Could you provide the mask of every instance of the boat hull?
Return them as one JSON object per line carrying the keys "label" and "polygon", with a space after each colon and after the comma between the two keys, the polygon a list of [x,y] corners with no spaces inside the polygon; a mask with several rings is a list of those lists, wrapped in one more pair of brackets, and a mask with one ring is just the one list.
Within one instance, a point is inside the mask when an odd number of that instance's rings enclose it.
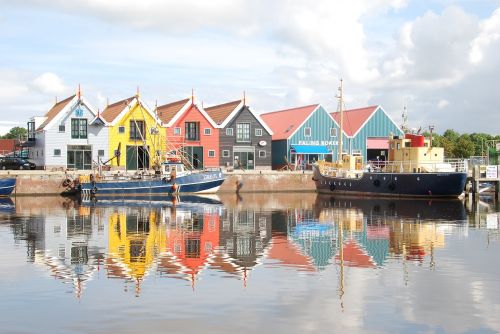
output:
{"label": "boat hull", "polygon": [[88,182],[82,183],[81,188],[82,193],[97,196],[104,196],[125,195],[129,196],[140,195],[168,195],[176,193],[215,193],[225,180],[222,172],[200,172],[179,177],[169,182],[166,178],[129,180],[117,180],[101,182]]}
{"label": "boat hull", "polygon": [[0,179],[0,196],[9,196],[14,191],[16,184],[16,179],[14,178],[2,178],[4,179]]}
{"label": "boat hull", "polygon": [[451,198],[460,196],[464,190],[467,177],[467,173],[463,172],[417,173],[400,173],[366,172],[360,173],[357,178],[345,178],[322,175],[319,170],[318,166],[313,166],[313,179],[316,185],[316,189],[320,193],[361,195],[372,196],[403,197],[447,197]]}

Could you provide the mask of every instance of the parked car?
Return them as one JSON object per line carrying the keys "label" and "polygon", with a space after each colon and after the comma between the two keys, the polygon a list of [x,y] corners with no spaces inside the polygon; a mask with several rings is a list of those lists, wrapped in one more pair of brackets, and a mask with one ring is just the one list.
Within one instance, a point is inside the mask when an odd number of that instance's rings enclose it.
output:
{"label": "parked car", "polygon": [[24,169],[28,170],[29,169],[34,169],[37,167],[34,163],[22,158],[18,157],[0,157],[0,169],[4,170],[9,169],[20,169],[20,170]]}

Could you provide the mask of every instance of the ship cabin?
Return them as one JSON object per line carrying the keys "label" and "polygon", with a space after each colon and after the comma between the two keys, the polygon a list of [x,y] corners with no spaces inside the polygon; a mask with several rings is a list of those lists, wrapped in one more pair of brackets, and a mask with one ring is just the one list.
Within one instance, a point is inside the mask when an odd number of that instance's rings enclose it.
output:
{"label": "ship cabin", "polygon": [[349,154],[343,154],[342,157],[342,164],[341,168],[344,170],[358,170],[358,171],[363,169],[363,156],[360,154],[353,155]]}
{"label": "ship cabin", "polygon": [[175,178],[187,175],[189,173],[185,168],[184,164],[182,162],[178,161],[166,161],[161,164],[161,173],[171,179],[175,179]]}
{"label": "ship cabin", "polygon": [[406,134],[403,136],[391,136],[389,139],[389,159],[385,167],[386,171],[413,172],[420,172],[443,171],[451,169],[450,164],[444,163],[444,148],[440,147],[433,147],[430,139],[425,138],[422,134]]}

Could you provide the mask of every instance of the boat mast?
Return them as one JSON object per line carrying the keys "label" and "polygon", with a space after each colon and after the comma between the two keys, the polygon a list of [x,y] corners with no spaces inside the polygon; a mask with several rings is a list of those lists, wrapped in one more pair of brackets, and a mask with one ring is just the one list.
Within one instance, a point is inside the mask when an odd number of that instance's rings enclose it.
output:
{"label": "boat mast", "polygon": [[340,85],[338,89],[339,91],[339,95],[338,93],[337,97],[339,100],[340,122],[339,145],[338,146],[338,163],[342,163],[343,142],[343,103],[344,105],[343,98],[343,79],[340,79]]}

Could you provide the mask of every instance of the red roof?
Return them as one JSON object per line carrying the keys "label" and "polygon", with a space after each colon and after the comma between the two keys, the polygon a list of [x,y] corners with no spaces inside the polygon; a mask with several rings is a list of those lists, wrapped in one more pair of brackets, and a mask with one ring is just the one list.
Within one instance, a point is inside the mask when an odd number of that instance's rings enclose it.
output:
{"label": "red roof", "polygon": [[296,108],[272,112],[260,115],[264,122],[272,129],[273,133],[272,140],[280,140],[289,138],[302,124],[307,118],[319,105],[319,104],[312,105]]}
{"label": "red roof", "polygon": [[101,117],[108,122],[113,122],[116,118],[135,97],[135,96],[122,100],[114,103],[107,106],[100,114]]}
{"label": "red roof", "polygon": [[268,254],[268,258],[278,260],[280,264],[285,266],[296,267],[300,271],[315,271],[315,269],[311,262],[309,258],[302,254],[298,248],[293,244],[289,242],[286,236],[273,236],[271,240],[271,247]]}
{"label": "red roof", "polygon": [[[378,106],[372,106],[368,107],[355,109],[345,110],[344,113],[343,131],[347,136],[351,137],[355,135],[372,114],[377,110]],[[340,126],[340,112],[334,112],[330,114]]]}
{"label": "red roof", "polygon": [[42,130],[53,119],[64,109],[64,107],[76,96],[74,95],[71,96],[61,101],[54,104],[54,105],[45,115],[46,118],[44,122],[39,126],[37,130]]}
{"label": "red roof", "polygon": [[219,125],[223,123],[227,118],[242,101],[241,100],[238,100],[234,101],[218,105],[206,108],[205,109],[205,110],[210,117]]}
{"label": "red roof", "polygon": [[[369,268],[374,268],[375,266],[371,258],[361,248],[355,240],[351,240],[345,244],[344,243],[343,250],[343,259],[346,266],[354,267]],[[339,254],[336,255],[336,260],[340,260]]]}
{"label": "red roof", "polygon": [[163,123],[165,124],[169,123],[172,119],[190,100],[191,99],[188,98],[170,103],[160,106],[157,107],[157,112],[158,116]]}

